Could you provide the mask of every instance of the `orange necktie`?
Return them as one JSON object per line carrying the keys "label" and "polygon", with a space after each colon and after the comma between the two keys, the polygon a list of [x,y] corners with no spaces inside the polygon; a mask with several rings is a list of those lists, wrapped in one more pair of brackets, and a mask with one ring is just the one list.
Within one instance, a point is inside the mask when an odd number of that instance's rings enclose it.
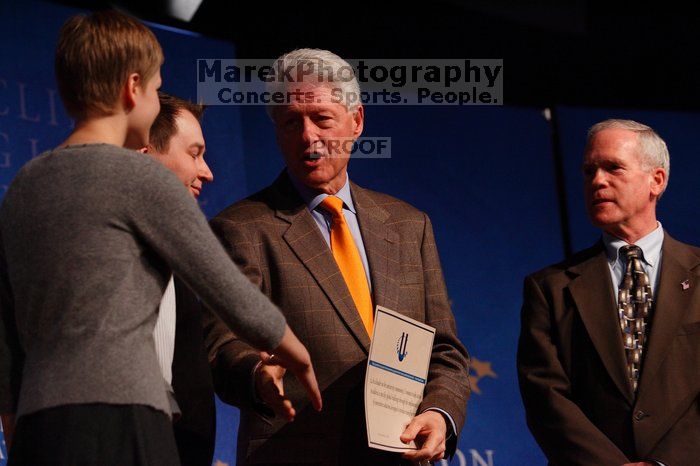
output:
{"label": "orange necktie", "polygon": [[328,196],[320,203],[321,207],[332,215],[332,222],[330,235],[332,252],[338,266],[349,290],[363,323],[370,337],[372,336],[373,326],[373,307],[365,271],[360,255],[342,211],[343,202],[340,198],[333,196]]}

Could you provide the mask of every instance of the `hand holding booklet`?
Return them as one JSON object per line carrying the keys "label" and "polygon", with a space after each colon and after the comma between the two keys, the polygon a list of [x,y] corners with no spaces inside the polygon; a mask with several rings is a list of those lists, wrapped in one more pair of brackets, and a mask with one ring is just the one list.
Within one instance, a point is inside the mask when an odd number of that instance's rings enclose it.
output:
{"label": "hand holding booklet", "polygon": [[374,331],[369,354],[365,383],[365,411],[369,446],[377,449],[398,452],[418,449],[414,442],[407,444],[401,443],[400,436],[415,414],[423,398],[423,392],[427,379],[435,332],[434,328],[378,305],[375,314]]}

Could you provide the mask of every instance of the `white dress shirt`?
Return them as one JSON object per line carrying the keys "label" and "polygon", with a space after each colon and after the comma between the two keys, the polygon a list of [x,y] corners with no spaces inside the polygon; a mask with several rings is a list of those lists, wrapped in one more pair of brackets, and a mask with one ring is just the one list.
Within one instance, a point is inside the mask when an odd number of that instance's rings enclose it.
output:
{"label": "white dress shirt", "polygon": [[161,301],[157,321],[154,330],[154,336],[156,352],[163,376],[168,385],[172,385],[172,367],[174,352],[176,321],[176,300],[173,275],[171,276]]}

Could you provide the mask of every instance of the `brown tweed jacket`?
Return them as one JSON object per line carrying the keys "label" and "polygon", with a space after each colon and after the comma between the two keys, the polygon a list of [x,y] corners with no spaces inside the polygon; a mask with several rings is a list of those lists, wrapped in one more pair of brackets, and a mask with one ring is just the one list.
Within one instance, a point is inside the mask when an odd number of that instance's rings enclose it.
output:
{"label": "brown tweed jacket", "polygon": [[[365,368],[370,341],[331,252],[311,215],[284,172],[270,187],[224,210],[210,223],[233,259],[250,279],[282,309],[291,328],[309,350],[323,394],[324,408],[320,414],[310,408],[299,385],[293,377],[285,377],[285,390],[297,408],[297,417],[292,424],[279,419],[265,420],[253,407],[251,374],[259,357],[257,352],[233,335],[218,319],[211,315],[205,325],[205,335],[210,360],[213,364],[216,390],[222,400],[242,408],[238,439],[238,465],[254,464],[381,465],[401,464],[400,456],[368,448],[364,420],[363,387]],[[431,224],[427,216],[409,205],[387,195],[363,189],[351,183],[351,190],[369,263],[374,302],[437,328],[428,382],[421,408],[437,407],[451,414],[459,430],[464,422],[469,394],[468,355],[456,335],[456,328],[447,295]],[[448,447],[454,450],[459,431],[451,437]]]}

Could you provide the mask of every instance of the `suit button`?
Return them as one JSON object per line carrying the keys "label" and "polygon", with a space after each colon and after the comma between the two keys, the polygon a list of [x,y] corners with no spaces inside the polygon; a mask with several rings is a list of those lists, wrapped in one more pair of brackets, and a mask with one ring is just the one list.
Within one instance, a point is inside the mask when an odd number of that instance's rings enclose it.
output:
{"label": "suit button", "polygon": [[641,410],[639,410],[634,414],[634,418],[636,421],[640,421],[642,420],[646,417],[649,416],[648,414]]}

